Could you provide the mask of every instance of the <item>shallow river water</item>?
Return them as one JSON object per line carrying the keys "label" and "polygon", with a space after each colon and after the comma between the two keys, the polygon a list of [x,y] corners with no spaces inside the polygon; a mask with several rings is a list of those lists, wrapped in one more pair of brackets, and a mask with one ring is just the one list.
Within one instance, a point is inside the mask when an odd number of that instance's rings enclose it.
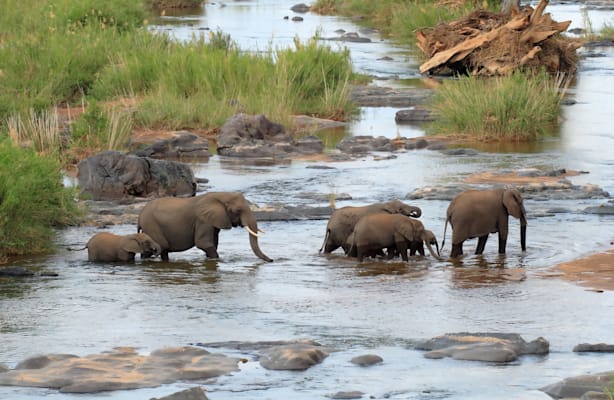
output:
{"label": "shallow river water", "polygon": [[[399,261],[358,263],[337,253],[327,257],[318,254],[327,220],[262,222],[261,249],[276,261],[264,264],[251,253],[246,232],[236,229],[220,233],[219,260],[206,260],[200,249],[171,254],[170,262],[137,260],[133,265],[86,263],[86,253],[64,251],[65,246],[85,243],[96,228],[74,228],[58,232],[58,253],[50,257],[28,258],[14,262],[42,271],[58,272],[59,276],[17,280],[0,280],[0,362],[10,367],[31,355],[55,353],[94,354],[120,346],[133,346],[145,353],[163,347],[207,342],[312,339],[340,350],[305,372],[266,371],[255,361],[241,365],[241,371],[205,385],[209,399],[324,399],[339,391],[362,391],[368,399],[548,399],[538,388],[570,376],[614,369],[614,356],[571,352],[576,343],[613,343],[614,292],[597,293],[548,275],[553,265],[613,247],[614,217],[581,213],[586,207],[605,203],[604,199],[589,200],[525,201],[529,221],[526,253],[520,252],[518,221],[512,218],[506,256],[496,255],[496,238],[490,238],[484,256],[467,256],[459,265],[427,257],[404,263]],[[565,168],[590,172],[570,179],[575,184],[593,183],[614,194],[614,49],[598,49],[604,56],[583,58],[571,93],[577,104],[565,107],[561,134],[533,151],[481,152],[471,156],[447,156],[439,152],[424,150],[399,153],[395,159],[377,161],[373,156],[331,164],[332,169],[309,168],[321,163],[304,161],[267,165],[250,165],[214,156],[206,163],[193,165],[197,176],[208,178],[211,191],[239,191],[256,204],[327,205],[313,200],[313,194],[349,193],[353,200],[339,201],[338,206],[363,204],[400,197],[420,187],[461,182],[469,174],[481,171],[535,167],[542,169]],[[271,40],[277,45],[289,45],[295,35],[308,38],[316,29],[356,31],[360,28],[341,18],[305,14],[302,24],[282,19],[294,2],[271,0],[208,4],[200,16],[180,17],[188,23],[171,28],[173,33],[185,37],[201,27],[220,28],[244,47],[265,48]],[[541,336],[551,342],[548,356],[529,356],[507,365],[448,360],[429,360],[411,347],[415,342],[448,332],[517,332],[529,341]],[[349,44],[356,69],[379,77],[378,84],[392,84],[388,79],[418,79],[417,65],[408,52],[374,36],[373,44]],[[146,399],[165,395],[196,385],[188,381],[156,388],[85,395],[67,395],[44,389],[0,387],[0,399]],[[348,127],[347,134],[422,136],[420,128],[394,125],[394,109],[368,109],[360,120]],[[423,209],[422,223],[441,237],[447,201],[404,200]],[[554,4],[548,7],[554,19],[581,18],[577,4]],[[355,367],[348,360],[364,353],[378,353],[385,362],[370,368]],[[112,226],[115,233],[133,233],[134,225]],[[594,20],[608,20],[613,13],[602,10]],[[232,355],[247,356],[230,350],[210,349]],[[464,252],[471,252],[476,241],[468,241]],[[557,206],[569,212],[547,213]],[[376,61],[387,54],[394,62]]]}

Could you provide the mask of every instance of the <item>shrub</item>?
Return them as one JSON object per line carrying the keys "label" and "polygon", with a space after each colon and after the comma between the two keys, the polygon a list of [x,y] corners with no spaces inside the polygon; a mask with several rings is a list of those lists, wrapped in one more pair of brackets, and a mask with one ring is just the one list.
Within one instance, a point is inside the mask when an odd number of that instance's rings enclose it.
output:
{"label": "shrub", "polygon": [[45,253],[52,250],[53,228],[64,226],[74,223],[80,214],[73,196],[73,192],[63,186],[59,163],[56,158],[38,155],[33,151],[14,146],[7,137],[2,137],[0,141],[0,256],[4,257],[16,255]]}

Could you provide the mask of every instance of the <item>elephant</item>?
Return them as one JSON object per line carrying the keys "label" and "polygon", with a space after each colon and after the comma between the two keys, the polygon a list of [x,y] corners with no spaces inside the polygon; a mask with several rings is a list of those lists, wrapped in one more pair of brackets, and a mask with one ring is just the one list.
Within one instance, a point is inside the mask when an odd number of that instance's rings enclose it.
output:
{"label": "elephant", "polygon": [[146,233],[161,245],[161,256],[162,260],[169,260],[169,252],[178,252],[187,250],[195,246],[203,250],[208,258],[219,258],[217,249],[220,230],[241,226],[247,229],[252,250],[256,256],[267,262],[274,261],[261,251],[258,242],[258,230],[257,222],[248,202],[240,192],[210,192],[202,195],[185,198],[168,197],[152,200],[145,205],[139,214],[137,231]]}
{"label": "elephant", "polygon": [[161,246],[148,235],[144,233],[131,234],[127,235],[118,235],[108,232],[100,232],[91,237],[83,249],[88,248],[88,261],[110,262],[119,261],[134,261],[136,253],[141,253],[141,258],[150,258],[152,255],[157,256],[161,254]]}
{"label": "elephant", "polygon": [[445,242],[445,236],[448,222],[452,229],[452,244],[451,257],[456,258],[463,254],[462,244],[467,239],[478,237],[478,243],[475,251],[476,255],[482,254],[490,233],[498,232],[499,244],[498,250],[499,254],[505,254],[508,231],[508,216],[511,215],[520,220],[520,238],[522,251],[526,251],[526,233],[527,219],[522,197],[519,191],[514,188],[498,188],[487,190],[467,190],[453,198],[447,209],[442,248]]}
{"label": "elephant", "polygon": [[341,247],[347,255],[352,242],[348,243],[348,239],[358,221],[364,216],[377,213],[400,214],[417,218],[421,216],[422,212],[420,208],[408,205],[398,200],[388,201],[390,202],[375,203],[370,205],[357,207],[353,206],[348,206],[337,209],[332,213],[327,225],[324,241],[319,253],[330,253]]}
{"label": "elephant", "polygon": [[[426,243],[428,249],[431,255],[440,261],[441,259],[438,254],[439,250],[436,238],[432,232],[425,229],[423,224],[418,220],[399,214],[378,213],[365,216],[360,219],[356,225],[353,234],[353,241],[350,249],[348,255],[357,257],[359,261],[363,261],[365,256],[372,256],[379,253],[382,249],[386,248],[388,252],[388,256],[391,257],[398,252],[404,261],[408,261],[407,249],[413,245],[417,249],[416,243]],[[437,248],[437,253],[433,250],[432,243],[434,238],[434,243]]]}

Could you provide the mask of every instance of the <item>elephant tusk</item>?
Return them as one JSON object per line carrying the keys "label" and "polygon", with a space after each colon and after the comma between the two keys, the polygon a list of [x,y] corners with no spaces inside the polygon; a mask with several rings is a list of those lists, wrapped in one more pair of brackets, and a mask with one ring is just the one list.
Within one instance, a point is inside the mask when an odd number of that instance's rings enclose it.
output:
{"label": "elephant tusk", "polygon": [[265,233],[265,231],[259,228],[258,227],[258,232],[263,233]]}
{"label": "elephant tusk", "polygon": [[250,226],[245,226],[246,230],[252,235],[256,237],[259,237],[259,235],[250,228],[248,227]]}

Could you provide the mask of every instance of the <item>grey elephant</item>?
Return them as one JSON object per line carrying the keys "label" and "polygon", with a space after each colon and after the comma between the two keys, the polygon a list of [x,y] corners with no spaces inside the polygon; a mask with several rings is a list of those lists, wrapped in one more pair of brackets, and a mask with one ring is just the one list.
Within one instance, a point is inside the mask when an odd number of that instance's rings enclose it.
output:
{"label": "grey elephant", "polygon": [[161,254],[161,246],[148,235],[144,233],[131,234],[127,235],[118,235],[108,232],[100,232],[91,237],[85,246],[88,250],[88,261],[108,262],[123,261],[134,261],[136,253],[140,253],[142,258],[148,258],[152,256],[157,256]]}
{"label": "grey elephant", "polygon": [[152,200],[142,209],[138,219],[138,230],[146,233],[161,245],[161,258],[168,261],[170,252],[178,252],[187,250],[195,246],[204,251],[209,258],[218,258],[218,240],[220,230],[241,226],[248,230],[251,248],[255,255],[268,262],[274,261],[261,251],[258,242],[258,229],[257,222],[248,202],[240,192],[211,192],[194,197],[182,198],[169,197]]}
{"label": "grey elephant", "polygon": [[348,238],[352,233],[357,222],[363,217],[367,215],[378,213],[399,214],[416,218],[420,217],[422,214],[421,208],[405,204],[397,199],[389,202],[375,203],[370,205],[357,207],[355,206],[348,206],[337,209],[332,213],[327,224],[324,242],[320,250],[321,253],[330,253],[342,246],[345,253],[347,254],[349,250]]}
{"label": "grey elephant", "polygon": [[434,234],[432,232],[425,229],[421,221],[399,214],[378,213],[365,216],[359,220],[354,229],[352,244],[348,254],[357,257],[359,261],[363,261],[365,256],[372,256],[387,248],[389,256],[398,253],[404,261],[408,261],[408,257],[407,252],[412,244],[417,248],[416,243],[425,243],[431,255],[439,260],[441,259],[438,254],[439,251],[436,238],[434,241],[437,248],[437,253],[433,250],[432,245]]}
{"label": "grey elephant", "polygon": [[475,254],[482,254],[484,250],[489,234],[498,232],[498,253],[505,254],[508,231],[508,216],[511,215],[520,220],[520,239],[522,251],[526,251],[526,233],[527,219],[522,197],[519,191],[513,188],[498,188],[489,190],[468,190],[461,193],[452,200],[447,209],[442,248],[445,242],[445,236],[448,222],[452,229],[452,244],[451,257],[455,258],[463,254],[462,244],[465,240],[477,237],[478,241]]}

